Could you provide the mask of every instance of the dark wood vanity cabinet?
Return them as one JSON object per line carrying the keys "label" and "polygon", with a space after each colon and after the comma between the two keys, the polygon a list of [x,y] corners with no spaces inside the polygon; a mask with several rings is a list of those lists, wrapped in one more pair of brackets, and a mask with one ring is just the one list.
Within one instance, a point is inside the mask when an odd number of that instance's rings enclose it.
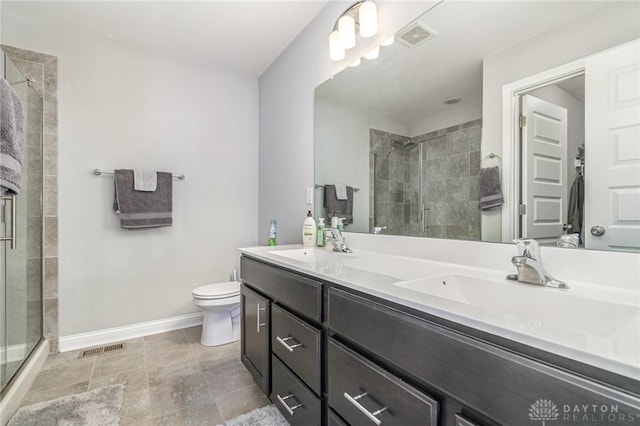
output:
{"label": "dark wood vanity cabinet", "polygon": [[[328,294],[328,318],[330,334],[353,346],[405,380],[424,390],[448,408],[441,413],[441,424],[459,426],[480,425],[527,425],[532,420],[530,414],[539,406],[546,404],[556,409],[555,425],[586,424],[584,419],[594,419],[606,413],[604,420],[590,424],[624,424],[640,422],[640,400],[637,395],[627,393],[540,361],[523,356],[501,347],[469,336],[399,310],[384,302],[380,303],[337,288],[330,288]],[[608,421],[611,411],[615,411],[614,422]]]}
{"label": "dark wood vanity cabinet", "polygon": [[552,407],[548,425],[563,426],[581,424],[640,424],[640,398],[635,392],[623,390],[534,357],[520,353],[516,349],[466,333],[464,327],[453,329],[447,323],[399,305],[243,256],[242,261],[242,360],[261,387],[292,425],[351,425],[456,426],[533,425],[544,416],[535,416],[538,406]]}
{"label": "dark wood vanity cabinet", "polygon": [[[241,260],[242,282],[242,360],[262,389],[291,425],[310,426],[323,424],[322,382],[323,338],[322,321],[323,283],[243,256]],[[260,319],[256,318],[263,305],[265,309]],[[263,369],[257,368],[255,363],[260,363]],[[264,325],[264,329],[258,327],[259,323]]]}
{"label": "dark wood vanity cabinet", "polygon": [[241,288],[241,360],[253,376],[258,385],[268,395],[270,380],[269,328],[270,322],[270,301],[265,297],[243,285]]}

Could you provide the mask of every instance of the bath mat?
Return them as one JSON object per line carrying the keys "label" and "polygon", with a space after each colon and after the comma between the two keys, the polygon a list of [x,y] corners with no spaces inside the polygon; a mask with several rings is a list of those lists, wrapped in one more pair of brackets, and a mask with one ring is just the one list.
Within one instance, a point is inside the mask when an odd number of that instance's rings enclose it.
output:
{"label": "bath mat", "polygon": [[234,418],[226,422],[224,426],[289,426],[289,424],[274,405],[268,405],[268,406],[260,408]]}
{"label": "bath mat", "polygon": [[120,384],[96,389],[88,392],[66,396],[51,400],[38,403],[20,408],[9,422],[8,426],[82,426],[88,425],[97,426],[118,426],[120,418],[120,412],[122,407],[124,386]]}

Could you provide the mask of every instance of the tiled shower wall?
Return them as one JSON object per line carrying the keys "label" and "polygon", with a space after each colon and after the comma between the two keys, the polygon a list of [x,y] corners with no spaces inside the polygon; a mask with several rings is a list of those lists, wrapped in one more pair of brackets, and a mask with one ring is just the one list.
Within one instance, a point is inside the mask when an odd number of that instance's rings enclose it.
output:
{"label": "tiled shower wall", "polygon": [[410,168],[406,161],[404,147],[411,141],[408,137],[378,130],[370,129],[370,205],[369,230],[376,226],[387,226],[383,233],[402,235],[405,219],[405,208],[409,214],[409,207],[405,199],[405,189],[410,178]]}
{"label": "tiled shower wall", "polygon": [[415,137],[411,140],[423,146],[423,186],[425,193],[425,224],[423,236],[440,238],[474,240],[481,240],[481,213],[478,207],[478,178],[481,160],[481,120],[475,120]]}
{"label": "tiled shower wall", "polygon": [[43,256],[42,269],[30,265],[28,273],[37,280],[39,273],[43,281],[44,313],[44,335],[50,342],[50,351],[54,353],[58,352],[58,247],[57,168],[57,134],[58,122],[57,99],[57,57],[4,45],[1,48],[24,76],[33,80],[33,88],[42,97],[44,110],[42,151],[44,180],[43,199],[44,228],[43,233]]}
{"label": "tiled shower wall", "polygon": [[[473,240],[480,240],[480,211],[477,206],[478,192],[478,177],[480,166],[481,120],[476,120],[411,138],[378,130],[370,129],[370,181],[371,188],[370,213],[370,226],[388,226],[384,233],[404,235]],[[423,203],[425,224],[419,219]]]}

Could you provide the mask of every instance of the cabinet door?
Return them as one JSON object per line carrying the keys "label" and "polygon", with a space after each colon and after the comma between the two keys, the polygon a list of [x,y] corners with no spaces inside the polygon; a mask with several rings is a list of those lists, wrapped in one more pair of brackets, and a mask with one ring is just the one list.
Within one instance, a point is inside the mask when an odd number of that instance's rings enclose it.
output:
{"label": "cabinet door", "polygon": [[251,290],[244,283],[241,288],[241,326],[242,330],[241,337],[241,358],[243,363],[251,373],[258,385],[266,395],[269,395],[270,363],[269,333],[270,311],[269,300],[257,293]]}

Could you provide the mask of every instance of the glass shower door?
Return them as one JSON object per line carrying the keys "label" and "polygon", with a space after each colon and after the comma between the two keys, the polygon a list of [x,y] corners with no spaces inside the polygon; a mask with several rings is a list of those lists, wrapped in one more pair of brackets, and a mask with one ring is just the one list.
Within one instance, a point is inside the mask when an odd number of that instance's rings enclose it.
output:
{"label": "glass shower door", "polygon": [[43,332],[42,257],[43,212],[42,205],[43,183],[43,104],[42,99],[10,59],[3,55],[5,78],[14,88],[22,102],[25,114],[25,139],[22,169],[22,187],[19,195],[13,197],[7,196],[0,199],[0,237],[13,237],[0,243],[0,328],[0,389],[4,389],[42,338]]}

